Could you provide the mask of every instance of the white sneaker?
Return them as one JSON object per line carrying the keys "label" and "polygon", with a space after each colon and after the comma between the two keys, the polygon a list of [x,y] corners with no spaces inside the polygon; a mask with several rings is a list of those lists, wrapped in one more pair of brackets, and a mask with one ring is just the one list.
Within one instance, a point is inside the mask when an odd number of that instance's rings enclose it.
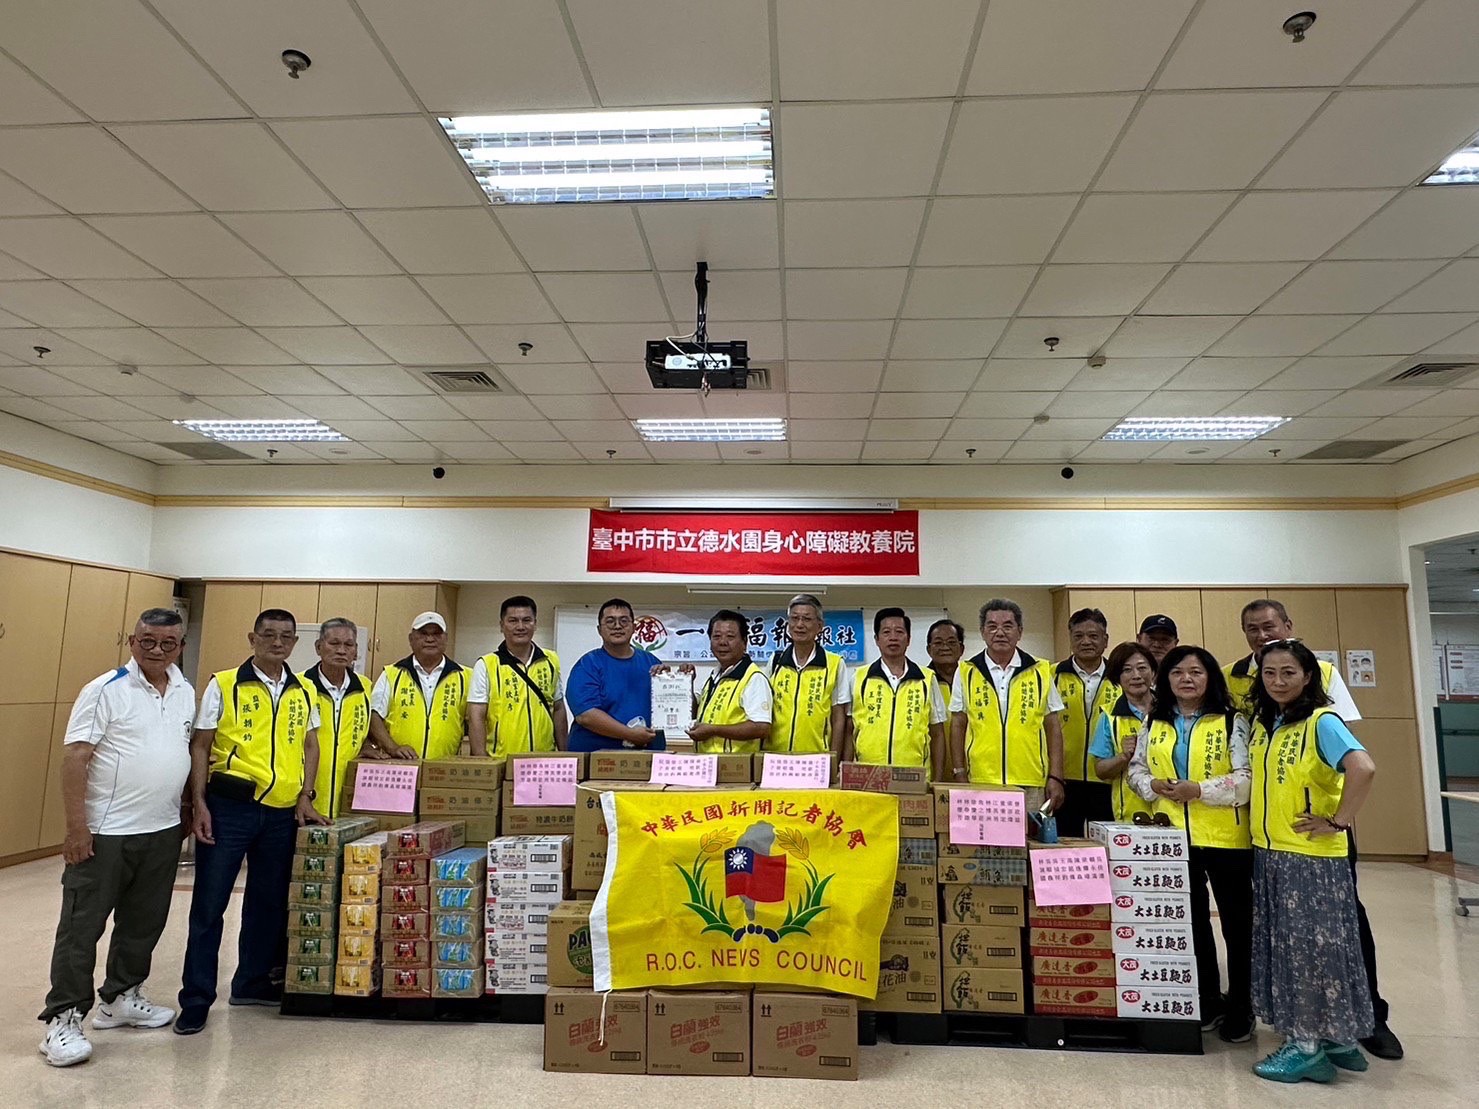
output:
{"label": "white sneaker", "polygon": [[167,1026],[175,1018],[175,1010],[166,1007],[155,1005],[142,995],[139,988],[135,987],[118,996],[112,1003],[101,1003],[92,1022],[94,1029],[107,1029],[125,1026],[140,1028],[157,1028]]}
{"label": "white sneaker", "polygon": [[85,1062],[91,1057],[93,1048],[82,1029],[82,1015],[75,1007],[53,1017],[47,1027],[46,1035],[38,1049],[45,1057],[48,1064],[59,1068]]}

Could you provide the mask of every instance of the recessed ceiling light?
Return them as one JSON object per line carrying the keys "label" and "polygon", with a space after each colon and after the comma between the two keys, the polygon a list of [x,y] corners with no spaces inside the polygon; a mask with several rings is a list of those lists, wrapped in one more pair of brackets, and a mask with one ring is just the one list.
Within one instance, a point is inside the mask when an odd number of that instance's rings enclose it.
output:
{"label": "recessed ceiling light", "polygon": [[1479,184],[1479,136],[1475,136],[1446,159],[1422,184],[1427,185]]}
{"label": "recessed ceiling light", "polygon": [[770,115],[766,108],[720,108],[451,117],[439,121],[488,197],[494,204],[693,199],[747,199],[771,197],[774,193]]}
{"label": "recessed ceiling light", "polygon": [[1268,417],[1142,418],[1127,418],[1102,437],[1105,441],[1252,440],[1287,422],[1288,417]]}
{"label": "recessed ceiling light", "polygon": [[225,442],[299,442],[324,441],[347,442],[347,437],[317,420],[302,419],[298,420],[174,420],[173,423],[210,439]]}
{"label": "recessed ceiling light", "polygon": [[782,418],[692,419],[644,419],[633,420],[633,425],[644,440],[653,441],[730,442],[762,441],[785,441],[787,422]]}

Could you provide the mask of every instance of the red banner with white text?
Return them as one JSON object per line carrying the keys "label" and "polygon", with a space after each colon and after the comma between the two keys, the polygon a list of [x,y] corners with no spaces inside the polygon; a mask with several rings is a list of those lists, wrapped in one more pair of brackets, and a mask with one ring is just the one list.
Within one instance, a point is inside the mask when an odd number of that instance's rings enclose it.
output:
{"label": "red banner with white text", "polygon": [[817,578],[828,576],[909,576],[919,574],[918,512],[846,513],[752,512],[748,513],[590,511],[587,569],[594,572],[632,572],[710,576],[781,575]]}

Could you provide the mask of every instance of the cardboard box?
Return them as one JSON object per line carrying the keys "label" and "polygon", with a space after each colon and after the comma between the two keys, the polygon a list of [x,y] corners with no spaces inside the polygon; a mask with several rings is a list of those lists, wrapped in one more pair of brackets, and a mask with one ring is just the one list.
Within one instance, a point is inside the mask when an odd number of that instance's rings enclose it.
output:
{"label": "cardboard box", "polygon": [[1022,969],[1024,953],[1022,939],[1022,930],[1018,927],[963,926],[954,927],[947,926],[942,935],[942,962],[946,968]]}
{"label": "cardboard box", "polygon": [[1108,957],[1114,953],[1111,930],[1099,928],[1085,928],[1074,925],[1066,926],[1030,927],[1028,931],[1028,945],[1032,954],[1087,958],[1101,956]]}
{"label": "cardboard box", "polygon": [[381,874],[377,871],[366,873],[347,873],[342,877],[340,899],[340,904],[379,904]]}
{"label": "cardboard box", "polygon": [[523,995],[548,993],[547,966],[532,964],[500,964],[486,966],[486,993]]}
{"label": "cardboard box", "polygon": [[336,968],[334,994],[340,996],[368,997],[380,991],[380,969],[378,965],[340,964]]}
{"label": "cardboard box", "polygon": [[935,838],[934,806],[931,797],[927,794],[898,795],[899,811],[899,834],[901,838]]}
{"label": "cardboard box", "polygon": [[514,763],[518,760],[526,758],[554,758],[573,759],[576,764],[578,781],[584,781],[588,776],[588,754],[580,752],[520,752],[507,755],[503,785],[505,790],[511,790],[515,774]]}
{"label": "cardboard box", "polygon": [[653,752],[644,750],[621,750],[592,751],[588,756],[589,780],[602,782],[631,781],[650,782]]}
{"label": "cardboard box", "polygon": [[[764,768],[764,761],[770,753],[762,752],[753,755],[753,781],[758,784],[763,780]],[[834,752],[829,754],[829,782],[834,789],[838,786],[839,778],[839,756]],[[787,752],[772,752],[772,753],[784,756]],[[807,754],[820,754],[823,752],[803,752]]]}
{"label": "cardboard box", "polygon": [[499,830],[503,836],[571,835],[574,831],[575,819],[575,806],[515,806],[510,804],[505,806],[500,816]]}
{"label": "cardboard box", "polygon": [[1144,860],[1149,861],[1184,861],[1190,856],[1185,832],[1178,828],[1124,823],[1090,822],[1086,831],[1089,839],[1106,847],[1108,859],[1112,862]]}
{"label": "cardboard box", "polygon": [[486,931],[526,931],[546,932],[553,905],[530,905],[511,902],[507,903],[489,903],[485,908],[484,919]]}
{"label": "cardboard box", "polygon": [[1109,863],[1110,884],[1112,893],[1158,892],[1187,893],[1190,887],[1189,868],[1187,862],[1167,861],[1128,861],[1123,860]]}
{"label": "cardboard box", "polygon": [[435,967],[432,971],[431,997],[481,997],[485,992],[485,976],[479,968]]}
{"label": "cardboard box", "polygon": [[477,973],[479,992],[483,990],[483,977],[482,970],[484,958],[481,944],[472,940],[433,940],[431,948],[431,957],[433,966],[439,968],[473,968]]}
{"label": "cardboard box", "polygon": [[951,925],[969,925],[1002,927],[1021,926],[1025,919],[1025,895],[1022,887],[1010,886],[945,885],[941,887],[944,923]]}
{"label": "cardboard box", "polygon": [[428,869],[428,882],[433,887],[458,887],[481,888],[485,878],[487,863],[487,848],[463,847],[431,859]]}
{"label": "cardboard box", "polygon": [[990,845],[960,844],[951,842],[947,833],[936,832],[937,851],[939,859],[984,859],[1004,861],[1027,861],[1027,847],[1006,847]]}
{"label": "cardboard box", "polygon": [[429,885],[430,861],[429,856],[396,856],[385,858],[382,870],[382,886],[401,885]]}
{"label": "cardboard box", "polygon": [[331,910],[337,906],[336,885],[331,881],[294,881],[289,883],[288,904],[289,909],[315,909],[326,908]]}
{"label": "cardboard box", "polygon": [[492,931],[485,933],[485,961],[491,964],[517,964],[549,967],[549,947],[547,935],[540,933]]}
{"label": "cardboard box", "polygon": [[647,1073],[659,1075],[701,1075],[746,1076],[750,1075],[751,1019],[749,992],[672,991],[651,990],[649,994],[647,1016]]}
{"label": "cardboard box", "polygon": [[351,809],[351,814],[365,816],[373,820],[373,831],[386,834],[414,825],[417,819],[414,813],[393,813],[369,812],[359,809]]}
{"label": "cardboard box", "polygon": [[927,794],[930,783],[930,769],[922,766],[902,766],[853,762],[842,762],[836,771],[841,789],[888,793],[900,795],[911,794]]}
{"label": "cardboard box", "polygon": [[1082,1017],[1113,1017],[1117,1015],[1117,989],[1112,986],[1083,986],[1033,985],[1033,1012],[1039,1014],[1062,1015]]}
{"label": "cardboard box", "polygon": [[340,935],[335,949],[335,962],[342,964],[372,965],[379,961],[380,947],[375,933],[346,932]]}
{"label": "cardboard box", "polygon": [[1045,986],[1066,986],[1079,988],[1093,986],[1108,988],[1117,985],[1115,956],[1093,956],[1075,957],[1044,955],[1033,955],[1031,959],[1033,985]]}
{"label": "cardboard box", "polygon": [[752,996],[752,1047],[753,1075],[763,1077],[857,1080],[858,1074],[858,1000],[831,994],[757,991]]}
{"label": "cardboard box", "polygon": [[499,902],[514,901],[553,906],[566,899],[568,889],[564,874],[555,873],[496,871],[489,874],[486,880],[486,897],[489,902]]}
{"label": "cardboard box", "polygon": [[380,902],[383,912],[401,913],[419,910],[426,911],[430,908],[429,886],[425,884],[392,884],[382,885]]}
{"label": "cardboard box", "polygon": [[379,919],[379,903],[371,904],[345,904],[340,907],[338,919],[338,929],[341,935],[352,933],[374,937],[378,929]]}
{"label": "cardboard box", "polygon": [[897,870],[890,914],[884,928],[884,935],[919,933],[937,935],[940,926],[935,868],[926,866],[901,866]]}
{"label": "cardboard box", "polygon": [[386,939],[409,938],[430,938],[430,914],[425,911],[409,911],[407,912],[385,912],[381,914],[380,927],[381,936]]}
{"label": "cardboard box", "polygon": [[483,908],[484,902],[484,891],[480,888],[472,888],[460,887],[429,887],[430,906],[434,915],[452,913],[474,913]]}
{"label": "cardboard box", "polygon": [[1194,954],[1194,941],[1190,921],[1181,923],[1161,922],[1144,923],[1136,922],[1118,922],[1113,924],[1110,931],[1112,949],[1115,954],[1160,954],[1189,955]]}
{"label": "cardboard box", "polygon": [[944,1006],[945,1012],[980,1012],[1018,1014],[1025,1012],[1025,996],[1022,969],[983,969],[971,967],[957,967],[946,971]]}
{"label": "cardboard box", "polygon": [[396,967],[425,967],[431,965],[431,945],[426,939],[387,939],[380,944],[380,952],[382,965],[387,968]]}
{"label": "cardboard box", "polygon": [[1156,954],[1134,955],[1125,954],[1117,957],[1115,961],[1116,980],[1118,984],[1163,987],[1196,990],[1198,982],[1195,956],[1165,955]]}
{"label": "cardboard box", "polygon": [[415,823],[395,831],[388,835],[386,852],[389,857],[432,856],[443,854],[463,845],[465,838],[465,828],[460,820],[435,820]]}
{"label": "cardboard box", "polygon": [[460,912],[442,912],[432,913],[429,929],[429,938],[436,940],[456,940],[470,942],[475,941],[484,928],[482,911]]}
{"label": "cardboard box", "polygon": [[1028,864],[1024,850],[1021,859],[962,858],[941,856],[937,863],[936,870],[938,881],[943,884],[952,884],[1025,887],[1028,883]]}
{"label": "cardboard box", "polygon": [[465,825],[466,845],[483,845],[500,835],[501,810],[500,806],[500,815],[492,816],[464,816],[460,818]]}
{"label": "cardboard box", "polygon": [[311,909],[289,909],[286,932],[290,937],[295,935],[324,936],[332,938],[335,933],[335,917],[333,906]]}
{"label": "cardboard box", "polygon": [[489,873],[510,870],[514,871],[558,874],[570,870],[572,838],[566,835],[543,835],[539,836],[501,836],[487,844],[487,865]]}
{"label": "cardboard box", "polygon": [[936,826],[939,834],[947,839],[950,826],[949,805],[949,795],[955,791],[990,792],[1005,792],[1022,793],[1020,787],[982,783],[963,783],[941,782],[931,784],[930,791],[934,801]]}
{"label": "cardboard box", "polygon": [[335,946],[331,937],[320,935],[300,935],[288,936],[287,958],[289,962],[301,965],[332,965],[335,961]]}
{"label": "cardboard box", "polygon": [[342,862],[342,871],[346,874],[351,873],[380,872],[385,855],[386,833],[374,832],[350,843],[345,846]]}
{"label": "cardboard box", "polygon": [[491,792],[472,789],[455,789],[436,787],[419,789],[418,794],[418,812],[422,818],[447,815],[498,818],[501,804],[501,793],[496,791]]}
{"label": "cardboard box", "polygon": [[647,1014],[648,996],[646,991],[622,991],[602,996],[583,989],[549,988],[545,1001],[544,1040],[544,1069],[551,1072],[644,1074],[646,1070]]}
{"label": "cardboard box", "polygon": [[338,855],[307,854],[298,853],[293,856],[291,879],[301,881],[316,881],[333,882],[338,878],[340,870],[340,859]]}
{"label": "cardboard box", "polygon": [[296,854],[314,854],[338,857],[345,845],[373,831],[373,822],[362,817],[349,815],[339,817],[327,825],[305,825],[297,829],[295,847]]}
{"label": "cardboard box", "polygon": [[549,979],[551,986],[591,988],[593,980],[593,959],[590,930],[591,902],[564,901],[549,914],[547,944]]}
{"label": "cardboard box", "polygon": [[1135,986],[1120,986],[1117,996],[1117,1015],[1122,1018],[1171,1020],[1200,1020],[1199,998],[1196,988],[1185,989],[1155,986]]}
{"label": "cardboard box", "polygon": [[502,758],[477,757],[469,756],[427,761],[422,764],[418,784],[419,790],[474,790],[496,793],[500,791],[504,779],[505,763]]}
{"label": "cardboard box", "polygon": [[[573,838],[573,858],[571,868],[571,880],[573,888],[596,891],[603,880],[607,854],[608,830],[605,823],[600,794],[604,792],[623,790],[652,792],[662,790],[661,786],[645,780],[633,781],[594,777],[578,786]],[[594,752],[591,756],[593,766],[602,755],[619,756],[627,752]],[[647,757],[650,770],[650,753],[638,752]]]}
{"label": "cardboard box", "polygon": [[322,994],[332,994],[335,980],[335,967],[331,964],[309,963],[298,962],[290,958],[286,966],[284,982],[284,991],[291,993]]}
{"label": "cardboard box", "polygon": [[431,997],[432,970],[427,966],[385,966],[382,970],[382,995],[389,997]]}
{"label": "cardboard box", "polygon": [[858,1005],[864,1009],[886,1012],[936,1013],[941,1011],[942,993],[940,941],[938,936],[885,936],[881,940],[877,995],[873,1000],[861,999]]}
{"label": "cardboard box", "polygon": [[1116,893],[1111,904],[1112,920],[1116,922],[1125,921],[1189,922],[1191,918],[1190,894],[1172,893]]}
{"label": "cardboard box", "polygon": [[902,866],[927,866],[933,868],[938,866],[938,853],[935,840],[919,838],[901,838],[898,842],[898,864]]}
{"label": "cardboard box", "polygon": [[1107,925],[1111,919],[1111,909],[1109,905],[1082,905],[1040,906],[1029,898],[1028,905],[1028,924],[1033,925],[1041,924],[1045,926],[1068,922],[1078,925],[1087,925],[1092,921]]}

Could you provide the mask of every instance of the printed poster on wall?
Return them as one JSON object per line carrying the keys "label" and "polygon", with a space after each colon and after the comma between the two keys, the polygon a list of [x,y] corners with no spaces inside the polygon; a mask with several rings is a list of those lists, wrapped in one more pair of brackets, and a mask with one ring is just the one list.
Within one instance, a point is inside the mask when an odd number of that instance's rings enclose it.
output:
{"label": "printed poster on wall", "polygon": [[1450,699],[1479,699],[1479,646],[1472,645],[1449,644],[1444,648],[1447,692]]}
{"label": "printed poster on wall", "polygon": [[1374,688],[1377,684],[1374,651],[1370,649],[1351,649],[1346,651],[1346,670],[1345,677],[1348,686],[1352,688]]}
{"label": "printed poster on wall", "polygon": [[[638,608],[633,646],[650,652],[671,663],[714,664],[707,632],[707,624],[715,609],[692,610],[644,611]],[[819,640],[823,647],[837,654],[852,667],[864,662],[864,622],[862,609],[826,610]],[[778,609],[745,614],[748,621],[747,651],[756,663],[767,666],[774,655],[789,645],[786,612]]]}

